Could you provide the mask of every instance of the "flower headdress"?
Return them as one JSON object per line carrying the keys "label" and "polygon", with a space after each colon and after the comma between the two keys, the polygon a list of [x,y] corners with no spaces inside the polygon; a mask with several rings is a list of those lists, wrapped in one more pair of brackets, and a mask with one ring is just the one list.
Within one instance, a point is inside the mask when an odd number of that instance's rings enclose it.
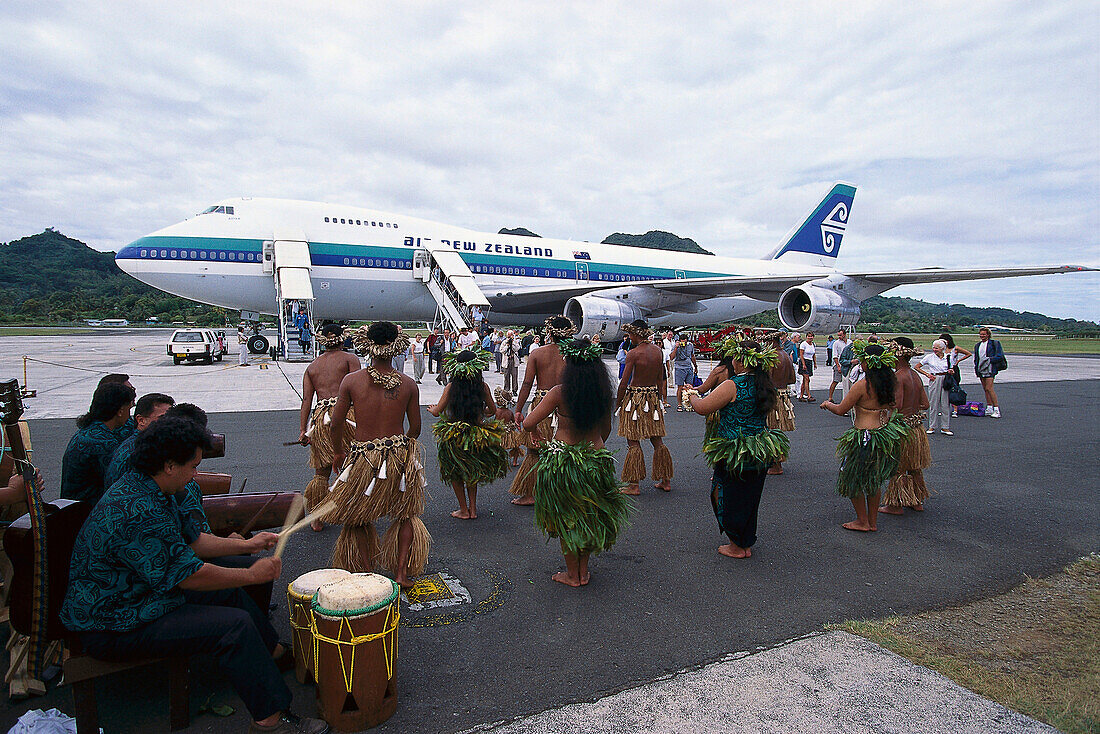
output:
{"label": "flower headdress", "polygon": [[897,359],[897,353],[885,348],[882,354],[868,354],[867,351],[869,344],[862,340],[856,340],[853,344],[853,352],[857,359],[866,363],[867,367],[873,369],[892,368],[896,365]]}
{"label": "flower headdress", "polygon": [[376,343],[368,337],[368,327],[361,327],[352,334],[353,343],[356,350],[370,356],[385,359],[390,359],[405,352],[409,347],[410,343],[409,338],[403,332],[399,332],[394,341],[386,344]]}
{"label": "flower headdress", "polygon": [[348,332],[344,329],[340,329],[339,331],[326,333],[324,326],[316,335],[317,341],[322,347],[327,349],[342,346],[347,336]]}
{"label": "flower headdress", "polygon": [[653,330],[647,324],[644,328],[636,326],[632,323],[628,323],[622,326],[623,333],[630,337],[632,341],[639,344],[647,342],[653,334]]}
{"label": "flower headdress", "polygon": [[[482,371],[488,367],[490,360],[490,353],[480,349],[475,350],[465,350],[461,352],[447,354],[443,361],[443,371],[452,378],[469,379],[480,378]],[[460,359],[468,355],[473,355],[468,359]]]}
{"label": "flower headdress", "polygon": [[910,347],[900,344],[895,341],[890,341],[885,344],[886,349],[895,354],[897,358],[905,360],[910,359],[915,356],[920,356],[924,354],[923,350],[916,349],[915,347]]}
{"label": "flower headdress", "polygon": [[762,369],[768,371],[774,368],[778,362],[778,353],[771,347],[752,348],[744,344],[745,340],[734,337],[730,337],[722,341],[714,350],[714,354],[720,358],[728,357],[750,369]]}
{"label": "flower headdress", "polygon": [[[547,337],[555,342],[560,342],[571,337],[576,333],[577,329],[575,325],[568,317],[560,316],[550,316],[544,323],[544,331]],[[551,322],[559,318],[563,318],[570,323],[565,327],[553,327]]]}
{"label": "flower headdress", "polygon": [[563,357],[577,362],[587,362],[599,360],[602,356],[603,351],[602,347],[588,342],[587,346],[578,344],[578,341],[568,340],[560,343],[559,348]]}

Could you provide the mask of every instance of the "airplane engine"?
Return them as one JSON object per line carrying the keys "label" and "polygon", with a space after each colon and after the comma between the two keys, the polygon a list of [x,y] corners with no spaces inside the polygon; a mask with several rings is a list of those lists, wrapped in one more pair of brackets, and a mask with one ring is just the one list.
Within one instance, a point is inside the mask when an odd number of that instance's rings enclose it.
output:
{"label": "airplane engine", "polygon": [[563,314],[577,325],[579,335],[587,335],[598,334],[602,342],[616,342],[622,339],[622,326],[637,319],[645,317],[645,312],[634,304],[616,299],[587,295],[568,299]]}
{"label": "airplane engine", "polygon": [[787,330],[803,332],[831,333],[843,326],[850,327],[855,325],[860,317],[860,306],[859,302],[833,290],[809,284],[797,287],[793,287],[784,292],[778,302],[778,315],[781,322]]}

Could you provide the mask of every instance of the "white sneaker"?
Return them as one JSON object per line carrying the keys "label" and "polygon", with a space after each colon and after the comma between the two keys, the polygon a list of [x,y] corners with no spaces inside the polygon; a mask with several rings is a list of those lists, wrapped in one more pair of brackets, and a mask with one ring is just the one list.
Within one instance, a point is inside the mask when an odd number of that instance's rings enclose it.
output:
{"label": "white sneaker", "polygon": [[933,429],[929,429],[925,432],[928,434],[933,434],[934,432],[934,430]]}
{"label": "white sneaker", "polygon": [[993,410],[992,406],[986,406],[985,412],[985,416],[989,416],[993,415]]}
{"label": "white sneaker", "polygon": [[1001,417],[1001,413],[1000,412],[999,407],[994,407],[992,413],[992,417],[996,418],[1000,418]]}

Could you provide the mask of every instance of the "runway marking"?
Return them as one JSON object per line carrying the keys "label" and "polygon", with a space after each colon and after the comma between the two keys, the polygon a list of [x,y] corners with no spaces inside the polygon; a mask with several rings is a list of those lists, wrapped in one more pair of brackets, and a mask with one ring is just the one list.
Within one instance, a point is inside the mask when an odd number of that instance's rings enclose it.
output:
{"label": "runway marking", "polygon": [[421,611],[438,608],[454,606],[470,602],[473,598],[458,579],[444,572],[419,577],[412,588],[402,593],[408,605],[408,611]]}
{"label": "runway marking", "polygon": [[266,363],[260,363],[258,366],[260,370],[268,369],[269,365]]}

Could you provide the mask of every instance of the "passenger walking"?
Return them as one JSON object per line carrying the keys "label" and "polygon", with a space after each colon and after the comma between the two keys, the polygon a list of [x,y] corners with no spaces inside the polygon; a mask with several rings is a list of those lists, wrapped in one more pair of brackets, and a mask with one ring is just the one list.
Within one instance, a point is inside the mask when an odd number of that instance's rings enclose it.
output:
{"label": "passenger walking", "polygon": [[[847,330],[841,329],[830,345],[828,352],[833,374],[832,381],[829,389],[828,400],[833,401],[836,387],[841,386],[841,401],[848,386],[846,379],[847,371],[842,364],[842,357],[845,350],[851,343],[847,338]],[[851,354],[848,358],[850,368]]]}
{"label": "passenger walking", "polygon": [[418,335],[412,341],[410,347],[410,351],[413,360],[414,374],[414,379],[417,384],[421,384],[425,369],[425,354],[427,347],[425,340],[422,336]]}
{"label": "passenger walking", "polygon": [[815,336],[813,332],[808,332],[804,341],[799,345],[798,368],[798,374],[803,377],[798,400],[805,402],[816,402],[815,398],[810,394],[810,379],[816,366],[816,347],[814,343]]}
{"label": "passenger walking", "polygon": [[976,345],[973,353],[975,356],[975,372],[981,383],[986,397],[986,415],[991,415],[995,418],[1000,418],[1001,414],[997,395],[994,388],[994,380],[997,373],[1007,367],[1007,361],[999,340],[991,340],[991,331],[983,326],[979,331],[980,340]]}
{"label": "passenger walking", "polygon": [[520,351],[521,347],[514,330],[509,330],[499,346],[503,367],[504,378],[503,389],[510,392],[514,395],[518,392],[518,370],[520,359]]}
{"label": "passenger walking", "polygon": [[944,340],[938,339],[933,342],[933,353],[924,355],[915,369],[930,381],[927,388],[929,406],[928,415],[927,433],[932,435],[938,426],[941,433],[949,436],[953,434],[950,428],[951,406],[948,400],[947,390],[944,389],[944,377],[951,372],[950,359],[946,352],[947,345]]}
{"label": "passenger walking", "polygon": [[245,332],[244,326],[238,326],[237,336],[239,352],[239,366],[248,366],[249,364],[248,350],[247,346],[248,338]]}

